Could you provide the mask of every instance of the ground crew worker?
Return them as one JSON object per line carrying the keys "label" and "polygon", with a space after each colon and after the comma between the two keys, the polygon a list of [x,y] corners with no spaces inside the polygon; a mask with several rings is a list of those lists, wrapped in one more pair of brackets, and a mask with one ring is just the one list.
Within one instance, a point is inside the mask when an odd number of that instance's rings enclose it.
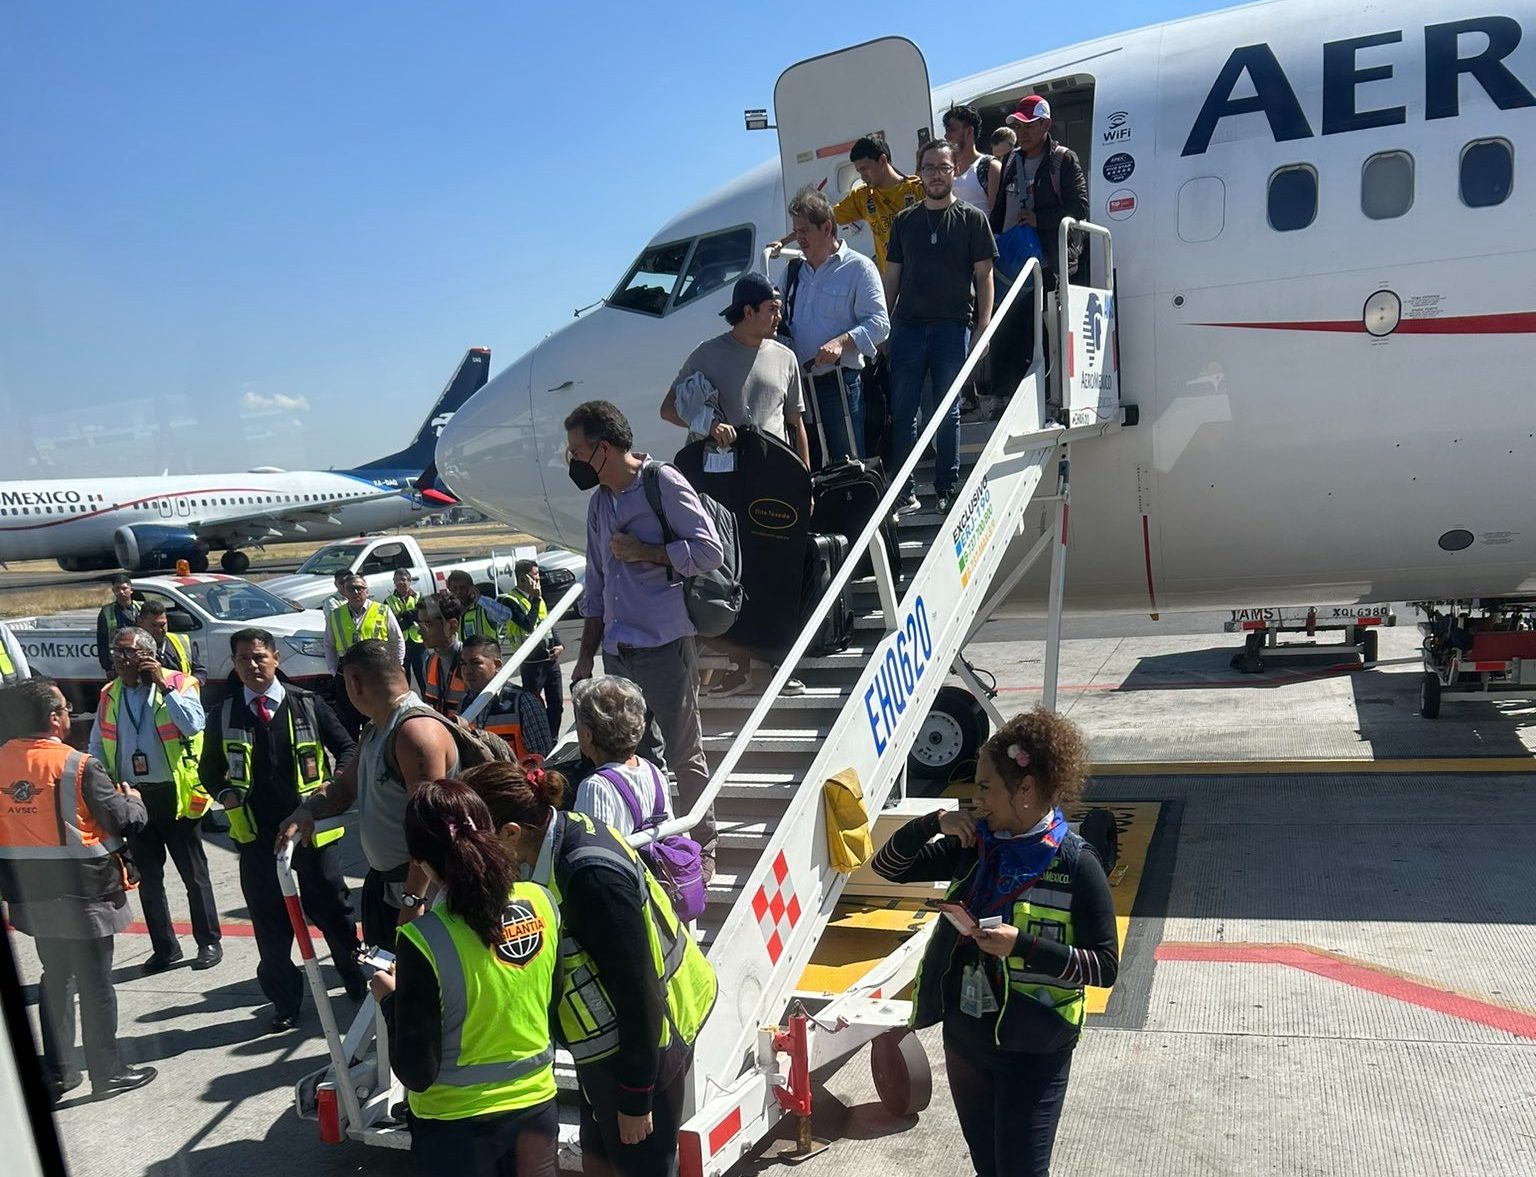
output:
{"label": "ground crew worker", "polygon": [[358,573],[348,573],[341,581],[345,600],[331,608],[327,616],[326,660],[333,677],[333,701],[336,714],[355,739],[365,719],[347,697],[339,665],[341,657],[361,640],[384,640],[403,667],[405,656],[405,639],[393,614],[383,605],[369,599],[369,587],[365,578]]}
{"label": "ground crew worker", "polygon": [[566,784],[556,773],[493,761],[468,770],[463,779],[486,801],[504,846],[524,877],[550,888],[560,906],[562,963],[566,989],[559,1005],[556,1036],[574,1058],[583,1099],[580,1134],[584,1168],[631,1177],[664,1177],[675,1165],[685,1086],[694,1042],[717,997],[717,978],[687,927],[678,921],[670,899],[637,855],[616,833],[585,815],[556,810]]}
{"label": "ground crew worker", "polygon": [[54,1103],[83,1081],[73,1062],[75,1017],[70,982],[78,993],[85,1058],[96,1098],[141,1088],[156,1076],[155,1068],[124,1065],[117,1043],[117,1006],[112,977],[113,937],[130,923],[121,837],[146,822],[144,802],[133,788],[116,789],[99,761],[69,747],[70,709],[57,686],[47,679],[28,679],[0,691],[0,709],[21,734],[0,746],[0,788],[10,803],[0,805],[0,894],[6,899],[9,921],[17,930],[33,936],[41,967],[40,1002],[43,1071]]}
{"label": "ground crew worker", "polygon": [[461,615],[459,631],[461,639],[483,634],[502,640],[512,613],[506,605],[492,598],[482,595],[467,570],[457,569],[450,572],[446,579],[447,590],[457,599],[461,607]]}
{"label": "ground crew worker", "polygon": [[416,616],[418,596],[413,586],[416,578],[408,568],[396,569],[393,578],[393,591],[385,599],[385,604],[394,615],[405,641],[405,664],[408,678],[419,692],[425,687],[424,668],[425,654],[423,640]]}
{"label": "ground crew worker", "polygon": [[111,657],[111,644],[118,630],[137,624],[138,606],[134,601],[131,578],[125,573],[116,573],[111,579],[113,599],[99,611],[97,622],[97,639],[98,659],[104,672],[110,676],[115,672]]}
{"label": "ground crew worker", "polygon": [[[508,681],[475,718],[475,726],[498,735],[507,742],[519,760],[532,756],[546,756],[556,742],[548,725],[544,705],[533,692]],[[462,665],[467,698],[472,699],[484,691],[501,668],[503,660],[500,645],[492,638],[477,635],[464,643]]]}
{"label": "ground crew worker", "polygon": [[[229,819],[229,833],[239,852],[240,881],[259,954],[257,981],[273,1008],[270,1032],[283,1033],[297,1025],[305,987],[301,970],[292,962],[293,932],[277,873],[273,848],[281,822],[302,799],[320,787],[355,753],[355,743],[322,698],[276,678],[281,654],[272,633],[258,627],[238,630],[230,639],[234,670],[243,689],[232,691],[210,718],[200,762],[200,778],[205,789],[219,801]],[[360,1002],[366,994],[366,977],[354,958],[359,942],[337,845],[344,832],[340,828],[316,835],[311,846],[296,847],[292,857],[304,913],[324,936],[349,997]]]}
{"label": "ground crew worker", "polygon": [[406,804],[405,835],[411,858],[446,896],[444,902],[400,930],[395,970],[375,973],[370,985],[390,1026],[390,1065],[407,1090],[411,1117],[411,1145],[420,1174],[453,1177],[500,1173],[528,1177],[556,1177],[558,1124],[551,1027],[557,988],[560,920],[552,895],[540,884],[522,881],[498,839],[485,804],[470,788],[454,780],[425,783]]}
{"label": "ground crew worker", "polygon": [[119,629],[110,651],[118,675],[102,689],[89,743],[91,754],[100,760],[114,781],[135,786],[142,794],[149,817],[144,829],[128,837],[132,858],[141,875],[140,898],[153,950],[143,967],[146,974],[161,972],[183,957],[171,919],[163,878],[168,853],[186,887],[194,936],[198,949],[192,968],[209,969],[222,960],[221,932],[202,841],[201,821],[211,801],[197,773],[205,718],[196,679],[165,668],[156,657],[153,638],[140,627]]}
{"label": "ground crew worker", "polygon": [[461,610],[458,600],[448,592],[439,592],[422,598],[418,603],[417,614],[426,647],[430,650],[425,663],[425,685],[421,695],[428,705],[449,718],[459,715],[466,697],[466,687],[462,672],[462,646],[459,633]]}
{"label": "ground crew worker", "polygon": [[138,623],[156,642],[156,657],[166,669],[196,678],[200,689],[207,685],[208,675],[206,667],[198,656],[190,639],[183,635],[170,632],[168,611],[164,601],[157,598],[148,598],[140,606]]}
{"label": "ground crew worker", "polygon": [[[512,592],[499,600],[512,611],[506,629],[510,652],[514,653],[548,615],[548,606],[542,595],[540,567],[534,559],[520,559],[515,564],[516,585]],[[544,700],[549,731],[557,735],[561,726],[563,707],[563,684],[559,659],[565,650],[552,628],[540,648],[529,655],[520,668],[523,688]]]}
{"label": "ground crew worker", "polygon": [[280,824],[278,841],[296,837],[301,845],[312,843],[316,820],[341,815],[357,802],[359,840],[368,865],[361,898],[363,934],[367,944],[388,949],[395,945],[395,927],[418,917],[425,909],[426,875],[411,863],[404,837],[403,817],[407,798],[423,783],[458,775],[459,749],[449,728],[409,688],[401,665],[383,641],[370,640],[357,643],[341,660],[346,692],[357,709],[369,719],[355,754],[333,780],[309,792]]}
{"label": "ground crew worker", "polygon": [[0,686],[12,684],[30,677],[30,666],[24,651],[8,626],[0,621]]}
{"label": "ground crew worker", "polygon": [[1087,772],[1087,749],[1080,730],[1066,718],[1038,708],[1008,722],[984,744],[976,766],[977,802],[973,813],[940,810],[914,819],[895,832],[871,863],[878,874],[895,882],[953,881],[945,898],[964,911],[964,931],[945,918],[938,920],[915,982],[912,1025],[918,1029],[943,1022],[946,1066],[961,1128],[977,1175],[1046,1175],[1085,1008],[1084,986],[1112,986],[1118,972],[1118,941],[1113,901],[1100,859],[1068,825],[1060,807],[1079,798]]}

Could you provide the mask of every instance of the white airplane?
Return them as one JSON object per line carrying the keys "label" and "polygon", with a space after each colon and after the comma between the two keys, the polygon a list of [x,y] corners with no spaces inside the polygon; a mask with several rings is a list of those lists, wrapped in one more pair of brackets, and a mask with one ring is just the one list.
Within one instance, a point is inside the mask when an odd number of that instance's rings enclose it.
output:
{"label": "white airplane", "polygon": [[251,561],[241,547],[337,538],[397,527],[453,502],[434,491],[417,492],[415,485],[431,462],[438,435],[471,395],[485,384],[489,369],[490,349],[469,349],[408,447],[350,470],[289,472],[266,466],[246,472],[153,477],[114,477],[0,482],[0,562],[53,557],[66,572],[118,567],[141,572],[170,567],[184,557],[195,574],[208,570],[210,549],[225,549],[220,564],[227,573],[244,573]]}
{"label": "white airplane", "polygon": [[[786,139],[786,98],[827,118],[872,96],[897,111],[903,92],[920,85],[934,129],[953,102],[980,109],[988,132],[1030,92],[1049,97],[1056,137],[1078,152],[1090,179],[1091,219],[1114,231],[1122,398],[1139,406],[1139,424],[1073,451],[1069,607],[1149,610],[1296,600],[1340,602],[1482,597],[1536,592],[1536,528],[1525,519],[1536,440],[1536,405],[1520,392],[1536,368],[1536,296],[1530,278],[1536,229],[1513,197],[1536,168],[1536,43],[1536,6],[1445,0],[1369,6],[1278,0],[1169,23],[1041,54],[929,92],[926,79],[851,68],[822,94],[775,95],[781,150],[797,187],[817,146],[854,138],[837,125],[816,141]],[[747,173],[663,226],[601,307],[554,333],[491,380],[442,434],[437,463],[449,485],[470,503],[526,531],[581,548],[587,501],[565,475],[563,416],[581,400],[610,399],[630,416],[640,449],[669,456],[683,440],[656,409],[683,356],[720,327],[730,282],[786,230],[784,168],[775,160]],[[841,195],[852,179],[844,145],[825,167],[827,195]],[[1040,582],[1024,579],[1009,604],[1039,604]],[[1034,507],[1019,553],[1044,524],[1044,508]],[[867,252],[868,233],[845,238]]]}

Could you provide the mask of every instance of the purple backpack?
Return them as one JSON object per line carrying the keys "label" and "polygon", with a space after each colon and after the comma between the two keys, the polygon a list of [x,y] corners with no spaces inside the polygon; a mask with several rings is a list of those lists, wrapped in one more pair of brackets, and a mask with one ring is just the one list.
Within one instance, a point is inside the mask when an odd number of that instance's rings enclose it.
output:
{"label": "purple backpack", "polygon": [[[637,850],[672,901],[676,913],[683,922],[692,922],[706,909],[707,891],[703,875],[701,850],[697,841],[680,834],[673,834],[642,845]],[[616,789],[628,808],[637,833],[657,827],[666,820],[666,785],[661,772],[648,761],[644,761],[650,769],[655,787],[655,809],[648,821],[644,816],[640,803],[627,779],[616,769],[602,768],[598,773]]]}

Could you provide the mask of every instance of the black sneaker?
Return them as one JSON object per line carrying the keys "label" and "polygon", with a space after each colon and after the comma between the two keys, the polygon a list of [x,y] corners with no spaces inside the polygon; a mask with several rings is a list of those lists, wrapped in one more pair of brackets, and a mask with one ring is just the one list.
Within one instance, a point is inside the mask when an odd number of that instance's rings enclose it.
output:
{"label": "black sneaker", "polygon": [[710,697],[717,698],[729,697],[743,693],[750,689],[750,671],[738,668],[733,668],[723,677],[715,681],[711,686],[709,692]]}

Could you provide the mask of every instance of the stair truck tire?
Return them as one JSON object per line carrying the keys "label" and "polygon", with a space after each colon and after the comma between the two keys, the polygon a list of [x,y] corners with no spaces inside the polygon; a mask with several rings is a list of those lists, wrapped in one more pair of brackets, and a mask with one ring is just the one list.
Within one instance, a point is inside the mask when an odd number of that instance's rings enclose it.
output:
{"label": "stair truck tire", "polygon": [[1359,643],[1363,668],[1374,668],[1378,660],[1379,648],[1379,632],[1376,628],[1368,627],[1362,627]]}
{"label": "stair truck tire", "polygon": [[1425,671],[1421,679],[1420,716],[1426,719],[1434,719],[1439,715],[1441,704],[1441,683],[1436,673]]}
{"label": "stair truck tire", "polygon": [[932,1074],[930,1062],[918,1036],[907,1028],[886,1031],[871,1043],[871,1068],[874,1085],[884,1108],[896,1117],[908,1117],[918,1115],[930,1105],[932,1094]]}
{"label": "stair truck tire", "polygon": [[921,724],[907,761],[909,774],[915,778],[948,782],[955,770],[976,757],[990,730],[987,714],[969,690],[953,685],[945,685],[940,691],[930,711]]}

